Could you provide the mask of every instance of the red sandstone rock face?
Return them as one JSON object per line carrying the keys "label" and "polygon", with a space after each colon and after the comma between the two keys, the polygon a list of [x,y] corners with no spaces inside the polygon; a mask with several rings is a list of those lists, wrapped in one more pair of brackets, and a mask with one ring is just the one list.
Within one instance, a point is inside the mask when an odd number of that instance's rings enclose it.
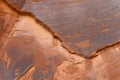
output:
{"label": "red sandstone rock face", "polygon": [[[9,4],[14,8],[20,11],[27,12],[29,12],[35,15],[36,18],[41,21],[45,24],[47,25],[47,27],[51,29],[54,35],[57,34],[58,37],[64,42],[63,46],[67,48],[72,52],[74,53],[74,52],[84,56],[87,57],[87,58],[95,55],[94,53],[98,50],[106,46],[106,45],[110,45],[119,41],[120,31],[119,29],[120,27],[119,23],[120,19],[120,14],[119,16],[120,8],[120,1],[116,0],[27,0],[23,2],[23,0],[7,0],[8,4]],[[19,5],[23,5],[19,9],[18,6],[14,6],[15,3],[17,5],[19,2]]]}
{"label": "red sandstone rock face", "polygon": [[[75,54],[71,54],[70,50],[66,49],[63,45],[62,47],[63,42],[57,38],[56,37],[53,33],[46,28],[46,25],[37,20],[36,19],[36,18],[27,13],[20,12],[16,11],[9,5],[3,1],[0,1],[0,80],[120,80],[120,62],[119,64],[120,58],[120,44],[115,44],[105,48],[101,50],[96,53],[98,56],[87,59],[82,56]],[[22,7],[25,2],[25,0],[5,0],[11,4],[19,4],[17,5],[11,5],[17,9],[21,9],[24,7]],[[89,40],[86,40],[82,43],[76,44],[79,46],[83,48],[85,48],[90,45],[89,44]],[[41,2],[41,0],[32,0],[36,3]],[[120,26],[117,26],[117,31],[119,31]],[[70,0],[70,4],[74,1]],[[102,32],[105,32],[110,30],[106,30]],[[30,0],[26,0],[27,3]],[[119,21],[119,19],[116,20]],[[109,37],[108,40],[109,42]]]}

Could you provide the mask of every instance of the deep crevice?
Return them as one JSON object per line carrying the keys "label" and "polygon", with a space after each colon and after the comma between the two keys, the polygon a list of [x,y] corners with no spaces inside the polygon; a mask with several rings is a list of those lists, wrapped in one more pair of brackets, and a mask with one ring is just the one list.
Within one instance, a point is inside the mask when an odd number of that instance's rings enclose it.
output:
{"label": "deep crevice", "polygon": [[20,75],[16,80],[20,80],[25,74],[35,67],[35,65],[31,65],[22,75],[21,73],[21,77]]}

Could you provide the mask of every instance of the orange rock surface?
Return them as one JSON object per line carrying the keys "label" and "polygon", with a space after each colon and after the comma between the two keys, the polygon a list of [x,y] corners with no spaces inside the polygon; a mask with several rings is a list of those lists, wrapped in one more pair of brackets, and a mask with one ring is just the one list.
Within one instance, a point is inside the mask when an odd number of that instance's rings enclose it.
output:
{"label": "orange rock surface", "polygon": [[[63,42],[57,37],[48,29],[47,29],[45,24],[42,23],[34,17],[29,14],[25,13],[19,12],[15,10],[3,0],[4,1],[0,1],[0,80],[120,80],[120,44],[119,42],[101,49],[94,53],[97,55],[88,58],[77,54],[73,54],[68,48],[67,50],[65,46],[63,46]],[[89,40],[87,40],[82,43],[78,43],[77,45],[83,48],[85,48],[89,46]],[[35,0],[35,2],[39,2],[41,0]],[[19,4],[17,8],[20,8],[21,4],[20,6]],[[11,0],[6,0],[9,1]]]}

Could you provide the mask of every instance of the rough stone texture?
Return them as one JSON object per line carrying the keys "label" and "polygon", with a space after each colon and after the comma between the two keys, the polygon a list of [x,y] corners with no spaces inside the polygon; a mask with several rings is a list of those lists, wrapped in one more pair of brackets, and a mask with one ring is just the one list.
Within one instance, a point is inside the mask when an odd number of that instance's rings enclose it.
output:
{"label": "rough stone texture", "polygon": [[[45,28],[44,28],[43,24],[38,21],[33,17],[27,14],[22,13],[22,14],[13,10],[9,5],[1,1],[0,2],[0,36],[1,40],[0,41],[1,45],[0,50],[0,80],[120,80],[120,43],[117,43],[108,47],[103,48],[105,49],[100,50],[96,53],[98,56],[87,59],[81,56],[75,55],[77,54],[72,54],[66,49],[62,46],[62,42],[59,39],[55,38],[53,34]],[[86,45],[88,45],[89,40],[87,40],[83,42],[82,47],[86,47]],[[16,5],[17,1],[18,0],[7,0],[13,3],[12,1],[16,1],[14,2]],[[41,2],[41,0],[34,0],[35,3]],[[68,0],[71,1],[73,4],[73,0]],[[23,7],[19,7],[20,10]],[[116,36],[119,38],[118,34]],[[115,1],[117,0],[113,0],[113,2]],[[109,37],[107,40],[109,41]],[[116,30],[116,27],[112,27],[115,28]],[[101,0],[96,0],[99,1]],[[119,26],[118,29],[119,31]]]}
{"label": "rough stone texture", "polygon": [[[19,5],[20,4],[24,6],[20,8],[17,10],[28,12],[30,12],[34,14],[36,18],[37,18],[47,25],[53,32],[55,32],[64,43],[63,45],[67,48],[73,52],[74,51],[77,53],[84,55],[85,57],[89,57],[93,55],[94,52],[106,46],[106,45],[110,45],[114,43],[119,41],[120,31],[120,24],[119,26],[120,18],[120,1],[118,0],[26,0],[24,4],[22,0],[17,0],[16,3],[17,5],[20,1]],[[16,2],[13,0],[7,0],[7,1],[11,6],[13,5],[12,2]],[[16,8],[18,7],[16,6],[12,6]]]}
{"label": "rough stone texture", "polygon": [[87,68],[86,70],[87,65],[86,67],[86,62],[82,62],[78,64],[75,64],[71,62],[67,61],[66,61],[62,63],[58,68],[54,76],[53,80],[70,80],[68,79],[73,80],[86,80],[86,74],[87,70],[86,72]]}
{"label": "rough stone texture", "polygon": [[120,58],[120,44],[117,45],[112,47],[111,47],[102,51],[97,54],[100,54],[96,57],[85,61],[82,61],[82,62],[78,64],[66,61],[63,62],[58,68],[54,76],[54,79],[57,80],[70,80],[68,79],[73,80],[120,80],[120,62],[119,64]]}
{"label": "rough stone texture", "polygon": [[[61,46],[61,42],[57,39],[54,38],[52,34],[41,26],[41,24],[37,23],[35,19],[29,16],[25,16],[21,15],[18,13],[19,14],[19,18],[17,18],[17,20],[14,24],[10,22],[6,22],[11,25],[9,26],[7,26],[6,29],[11,29],[5,39],[5,41],[1,42],[3,44],[1,50],[0,55],[0,79],[3,80],[16,80],[14,79],[21,80],[41,80],[43,79],[48,80],[52,80],[54,74],[57,68],[64,60],[70,61],[68,60],[73,61],[71,57],[69,57],[70,55],[66,49],[65,49]],[[4,9],[7,11],[14,11],[2,2],[0,2],[2,4],[1,7],[4,6]],[[80,61],[85,59],[81,57],[81,58],[77,60]],[[2,37],[5,35],[1,34],[1,38]],[[14,21],[14,16],[13,19]],[[16,12],[15,14],[17,14]],[[6,33],[5,31],[4,33]],[[72,57],[74,57],[73,55]]]}
{"label": "rough stone texture", "polygon": [[3,44],[8,36],[9,36],[11,31],[12,31],[13,26],[15,23],[18,17],[18,14],[14,11],[9,8],[10,7],[5,6],[4,2],[3,5],[0,0],[0,47],[1,49],[4,45]]}
{"label": "rough stone texture", "polygon": [[13,4],[11,5],[17,9],[21,9],[24,5],[26,0],[5,0],[10,3],[8,4]]}
{"label": "rough stone texture", "polygon": [[120,44],[117,45],[112,47],[110,47],[100,52],[99,53],[99,54],[96,58],[92,59],[91,60],[91,67],[89,72],[88,73],[87,77],[89,77],[86,79],[91,80],[120,80],[120,62],[119,64],[120,58]]}

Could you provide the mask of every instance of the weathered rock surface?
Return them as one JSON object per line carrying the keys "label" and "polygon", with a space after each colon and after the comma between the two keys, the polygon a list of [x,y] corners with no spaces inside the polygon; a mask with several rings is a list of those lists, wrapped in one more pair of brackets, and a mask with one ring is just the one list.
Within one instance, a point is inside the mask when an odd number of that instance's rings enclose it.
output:
{"label": "weathered rock surface", "polygon": [[[120,80],[120,43],[118,43],[114,44],[113,43],[115,39],[115,42],[119,41],[119,30],[120,28],[118,24],[119,20],[119,15],[113,18],[110,18],[111,21],[109,25],[111,25],[110,29],[112,28],[114,30],[107,30],[103,31],[103,35],[99,35],[101,36],[112,35],[105,39],[105,43],[102,37],[101,40],[103,40],[103,44],[95,39],[99,46],[99,43],[103,48],[103,46],[109,44],[107,43],[113,44],[109,46],[95,52],[96,56],[89,58],[85,58],[82,56],[74,54],[71,54],[70,50],[65,48],[62,43],[65,42],[66,44],[66,37],[60,36],[63,42],[55,36],[51,31],[46,28],[49,26],[44,20],[45,24],[41,23],[41,21],[37,20],[36,17],[40,19],[41,20],[43,20],[43,18],[39,18],[39,16],[34,17],[28,13],[21,12],[17,11],[11,7],[10,7],[9,3],[10,4],[14,4],[15,5],[10,5],[12,6],[19,10],[23,10],[26,6],[28,2],[29,7],[34,6],[38,4],[48,5],[52,6],[52,5],[54,1],[55,6],[61,5],[62,1],[55,0],[51,1],[43,0],[25,0],[6,0],[9,4],[6,3],[4,1],[0,1],[0,80]],[[95,0],[79,0],[74,2],[74,0],[69,0],[69,4],[68,2],[63,2],[64,5],[65,3],[68,7],[73,3],[74,5],[80,3],[81,7],[83,4],[87,4]],[[95,1],[107,2],[107,1],[115,4],[116,0],[107,0],[105,1],[101,0],[97,0]],[[85,41],[83,41],[82,46],[85,47],[88,45],[89,40]],[[54,25],[50,27],[55,33],[57,31],[51,28],[55,26]],[[62,25],[59,25],[56,29],[62,27]],[[70,36],[71,34],[72,33],[66,31]],[[96,50],[92,47],[89,47],[93,50]],[[48,16],[49,12],[44,15]],[[57,34],[61,35],[58,30]],[[91,54],[91,52],[89,52],[90,54],[86,56],[88,56],[92,55]],[[113,22],[116,26],[113,27]],[[76,41],[76,37],[77,36],[73,37]],[[70,8],[66,8],[68,9],[72,9],[71,6]],[[110,4],[109,2],[107,5],[105,4],[106,6]],[[49,17],[47,21],[52,21],[48,20],[50,19]],[[71,28],[75,28],[72,25]],[[59,8],[57,7],[52,10]],[[72,46],[75,44],[72,42],[74,44],[70,45]],[[73,6],[73,8],[77,8],[75,7]],[[39,14],[43,14],[42,12]],[[106,12],[106,16],[108,15]],[[55,18],[58,16],[54,16]],[[90,34],[91,36],[94,34]],[[86,55],[86,53],[82,53],[84,54]],[[47,24],[48,26],[44,25]],[[93,31],[95,34],[94,29]],[[113,37],[116,36],[117,38]],[[73,25],[75,25],[74,22]],[[98,35],[97,32],[96,35]],[[92,9],[95,10],[97,9]],[[60,16],[63,17],[65,16]],[[68,21],[69,23],[69,18]],[[103,21],[105,20],[100,20]],[[57,20],[56,23],[58,22]],[[83,37],[78,37],[81,38]],[[81,47],[80,50],[82,49]]]}
{"label": "weathered rock surface", "polygon": [[[30,12],[35,15],[35,17],[42,21],[44,23],[54,32],[55,32],[64,43],[63,45],[67,48],[72,52],[75,51],[75,53],[78,53],[84,55],[85,57],[89,57],[93,55],[95,51],[104,47],[107,45],[110,45],[119,41],[120,31],[120,24],[119,26],[120,18],[120,1],[118,0],[23,0],[6,0],[10,5],[20,11],[29,12]],[[18,5],[22,5],[21,7],[15,6],[14,4]]]}
{"label": "weathered rock surface", "polygon": [[87,80],[120,80],[120,62],[119,64],[120,58],[120,44],[117,44],[113,46],[105,49],[97,54],[99,54],[97,57],[90,60],[91,62],[91,67],[90,67],[88,72],[87,75]]}

